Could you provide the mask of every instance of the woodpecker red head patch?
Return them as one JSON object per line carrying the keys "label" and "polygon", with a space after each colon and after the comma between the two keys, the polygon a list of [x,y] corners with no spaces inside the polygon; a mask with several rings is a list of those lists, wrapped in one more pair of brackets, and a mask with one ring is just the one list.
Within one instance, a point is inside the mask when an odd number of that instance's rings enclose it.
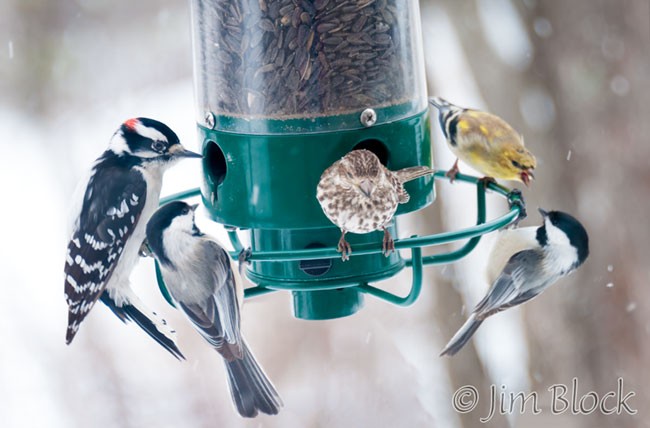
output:
{"label": "woodpecker red head patch", "polygon": [[137,118],[131,118],[124,122],[125,127],[133,131],[135,131],[136,126],[141,123],[140,122]]}

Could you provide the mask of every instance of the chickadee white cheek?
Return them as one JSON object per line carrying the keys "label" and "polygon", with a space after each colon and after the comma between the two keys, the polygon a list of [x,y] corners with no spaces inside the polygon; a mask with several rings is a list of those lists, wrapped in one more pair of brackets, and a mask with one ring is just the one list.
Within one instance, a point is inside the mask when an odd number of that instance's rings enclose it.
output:
{"label": "chickadee white cheek", "polygon": [[550,220],[546,220],[545,224],[546,226],[546,231],[549,243],[554,245],[563,246],[567,246],[567,247],[571,246],[571,242],[565,233],[560,229],[554,225]]}

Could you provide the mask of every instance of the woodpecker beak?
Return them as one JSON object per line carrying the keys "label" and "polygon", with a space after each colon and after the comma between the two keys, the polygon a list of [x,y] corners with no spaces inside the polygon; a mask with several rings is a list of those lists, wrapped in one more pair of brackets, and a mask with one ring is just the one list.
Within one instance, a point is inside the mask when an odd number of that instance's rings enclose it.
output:
{"label": "woodpecker beak", "polygon": [[542,208],[538,208],[538,210],[544,219],[548,217],[549,213],[543,209]]}
{"label": "woodpecker beak", "polygon": [[197,204],[190,205],[190,207],[192,211],[196,211],[196,210],[199,206],[200,204],[197,203]]}
{"label": "woodpecker beak", "polygon": [[369,179],[364,179],[359,183],[359,188],[366,197],[370,198],[372,191],[372,184]]}
{"label": "woodpecker beak", "polygon": [[180,144],[176,144],[171,147],[170,146],[169,152],[172,156],[177,157],[196,158],[200,158],[204,157],[200,154],[187,150]]}
{"label": "woodpecker beak", "polygon": [[532,171],[532,169],[528,169],[521,172],[520,177],[522,182],[527,186],[529,186],[531,182],[535,177]]}

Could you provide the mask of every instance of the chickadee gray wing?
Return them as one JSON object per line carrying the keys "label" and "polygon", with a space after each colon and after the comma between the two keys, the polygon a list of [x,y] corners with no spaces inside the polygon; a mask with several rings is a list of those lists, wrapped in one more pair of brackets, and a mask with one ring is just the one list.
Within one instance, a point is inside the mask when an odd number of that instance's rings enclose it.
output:
{"label": "chickadee gray wing", "polygon": [[200,284],[209,284],[212,291],[206,298],[199,302],[195,302],[190,299],[184,300],[182,292],[175,294],[181,308],[195,326],[200,334],[227,359],[242,358],[242,341],[240,329],[240,314],[236,280],[228,253],[211,240],[207,239],[201,242],[198,253],[203,260],[197,260],[197,266],[205,266],[210,268],[199,271],[199,278]]}
{"label": "chickadee gray wing", "polygon": [[534,249],[521,251],[513,255],[507,263],[502,272],[493,284],[487,294],[477,305],[474,310],[478,319],[483,319],[505,309],[522,303],[538,295],[543,289],[543,284],[535,280],[537,274],[541,269],[541,265],[544,257],[540,250]]}
{"label": "chickadee gray wing", "polygon": [[540,270],[543,259],[543,255],[539,249],[531,249],[518,252],[509,259],[501,273],[494,282],[486,295],[476,306],[470,317],[451,339],[439,355],[454,355],[466,344],[486,318],[498,312],[526,301],[538,295],[548,283],[535,279]]}

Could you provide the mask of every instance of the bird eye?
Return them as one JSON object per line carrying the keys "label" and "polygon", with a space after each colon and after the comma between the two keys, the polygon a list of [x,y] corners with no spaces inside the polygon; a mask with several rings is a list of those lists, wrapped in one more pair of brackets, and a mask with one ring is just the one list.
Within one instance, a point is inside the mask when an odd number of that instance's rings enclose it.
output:
{"label": "bird eye", "polygon": [[153,141],[151,147],[154,151],[159,152],[159,153],[164,151],[165,147],[165,145],[163,142],[159,141]]}
{"label": "bird eye", "polygon": [[188,207],[184,207],[182,210],[182,214],[184,215],[189,213],[190,212],[190,208]]}
{"label": "bird eye", "polygon": [[511,161],[511,162],[514,167],[520,169],[522,169],[522,165],[518,162],[514,160]]}

